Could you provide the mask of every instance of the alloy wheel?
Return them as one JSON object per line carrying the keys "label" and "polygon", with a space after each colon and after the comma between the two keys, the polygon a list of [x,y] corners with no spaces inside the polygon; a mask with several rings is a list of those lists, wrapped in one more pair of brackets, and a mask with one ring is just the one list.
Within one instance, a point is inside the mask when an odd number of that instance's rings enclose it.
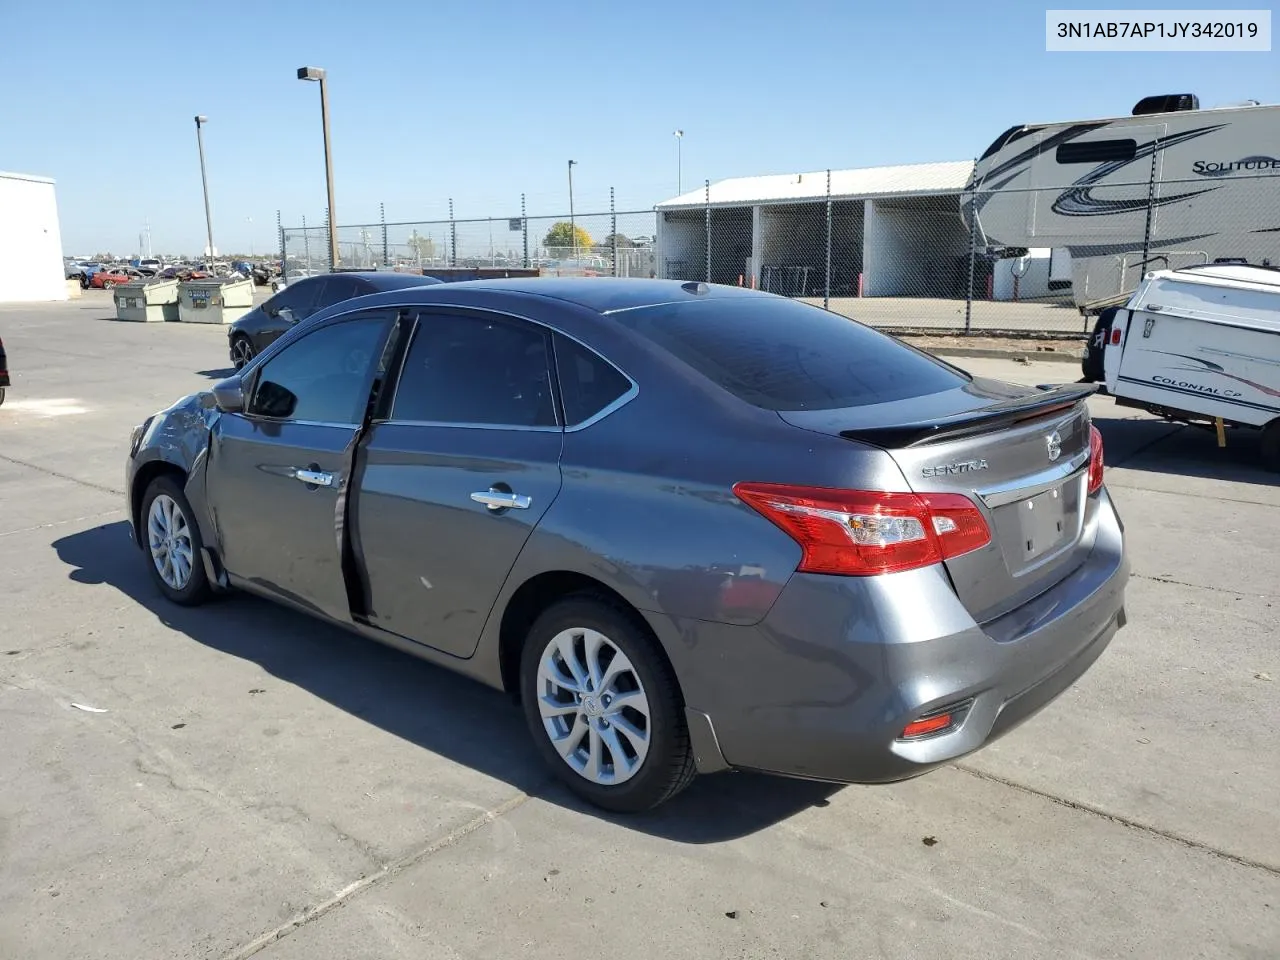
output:
{"label": "alloy wheel", "polygon": [[181,508],[173,498],[163,493],[154,498],[149,509],[147,527],[149,549],[157,571],[164,583],[175,590],[181,591],[187,586],[192,574],[194,555],[189,524]]}
{"label": "alloy wheel", "polygon": [[540,658],[537,674],[538,709],[547,735],[558,754],[578,774],[595,785],[610,786],[623,783],[640,771],[650,747],[650,704],[638,672],[623,651],[602,633],[588,628],[572,628],[559,632],[547,645]]}
{"label": "alloy wheel", "polygon": [[240,337],[233,342],[232,349],[232,357],[234,366],[238,369],[242,368],[250,362],[255,354],[251,343],[246,338]]}

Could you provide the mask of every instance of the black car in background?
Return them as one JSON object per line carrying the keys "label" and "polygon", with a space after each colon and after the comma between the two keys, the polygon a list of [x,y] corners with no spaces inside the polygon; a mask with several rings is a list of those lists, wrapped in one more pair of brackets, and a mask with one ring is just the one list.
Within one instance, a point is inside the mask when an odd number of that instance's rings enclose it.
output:
{"label": "black car in background", "polygon": [[384,272],[349,272],[328,274],[298,279],[229,326],[228,331],[230,359],[238,370],[294,325],[322,309],[340,302],[380,292],[430,285],[443,282],[426,276]]}
{"label": "black car in background", "polygon": [[3,404],[5,397],[6,389],[10,384],[10,379],[7,366],[7,358],[2,339],[0,339],[0,404]]}

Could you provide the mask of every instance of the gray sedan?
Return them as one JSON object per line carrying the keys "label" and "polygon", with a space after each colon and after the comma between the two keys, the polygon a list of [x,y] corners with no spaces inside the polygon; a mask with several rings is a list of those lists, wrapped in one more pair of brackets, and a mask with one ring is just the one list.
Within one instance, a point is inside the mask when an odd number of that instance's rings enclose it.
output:
{"label": "gray sedan", "polygon": [[521,703],[537,749],[575,793],[604,808],[635,812],[662,803],[699,773],[739,768],[845,783],[907,779],[978,748],[1045,706],[1090,667],[1123,623],[1127,565],[1121,524],[1103,483],[1103,444],[1084,403],[1092,387],[1028,388],[974,378],[891,338],[816,307],[739,288],[661,281],[533,279],[465,282],[382,293],[334,305],[293,328],[234,376],[147,419],[132,435],[126,486],[134,533],[160,592],[186,605],[234,588],[263,595],[510,692]]}

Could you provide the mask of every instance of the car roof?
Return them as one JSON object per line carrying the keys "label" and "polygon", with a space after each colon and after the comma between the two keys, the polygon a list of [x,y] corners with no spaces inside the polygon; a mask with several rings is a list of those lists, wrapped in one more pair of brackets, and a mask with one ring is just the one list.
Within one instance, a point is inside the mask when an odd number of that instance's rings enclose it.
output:
{"label": "car roof", "polygon": [[527,294],[562,300],[602,313],[608,313],[681,301],[742,296],[767,296],[747,288],[690,281],[631,278],[592,277],[531,277],[470,281],[454,286]]}
{"label": "car roof", "polygon": [[[751,297],[777,299],[774,295],[742,287],[673,280],[609,278],[510,278],[436,283],[425,289],[431,278],[417,277],[412,289],[394,288],[346,299],[317,311],[294,329],[309,328],[355,311],[385,307],[419,306],[467,306],[491,309],[511,308],[514,300],[529,299],[567,303],[601,315],[674,303]],[[293,286],[316,278],[294,281]]]}
{"label": "car roof", "polygon": [[[352,276],[368,283],[379,291],[392,290],[436,284],[442,282],[436,278],[419,275],[382,271],[341,271],[336,274],[342,276]],[[335,274],[322,274],[318,276],[331,276]]]}
{"label": "car roof", "polygon": [[[524,296],[563,301],[603,314],[678,302],[741,297],[768,297],[772,295],[742,287],[673,280],[614,278],[552,278],[531,277],[476,280],[444,283],[433,287],[425,300],[421,291],[397,290],[360,297],[360,307],[391,306],[419,302],[463,305],[472,300],[472,295],[490,293],[519,297]],[[332,306],[324,311],[327,316],[339,312]],[[430,283],[430,278],[413,278]],[[423,284],[404,284],[419,287]]]}

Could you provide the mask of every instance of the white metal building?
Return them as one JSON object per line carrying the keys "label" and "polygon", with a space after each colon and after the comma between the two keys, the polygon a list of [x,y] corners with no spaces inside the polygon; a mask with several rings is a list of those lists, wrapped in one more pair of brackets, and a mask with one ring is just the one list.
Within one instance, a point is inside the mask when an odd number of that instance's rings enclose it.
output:
{"label": "white metal building", "polygon": [[68,296],[54,184],[52,179],[24,174],[0,172],[0,270],[0,303],[67,300]]}
{"label": "white metal building", "polygon": [[[832,207],[831,296],[836,297],[963,297],[968,281],[969,233],[959,214],[959,196],[974,168],[971,160],[830,171]],[[707,279],[707,211],[710,206],[710,272],[712,282],[749,285],[790,296],[822,296],[825,284],[827,172],[734,178],[710,185],[696,190],[657,204],[657,275],[677,279]]]}

